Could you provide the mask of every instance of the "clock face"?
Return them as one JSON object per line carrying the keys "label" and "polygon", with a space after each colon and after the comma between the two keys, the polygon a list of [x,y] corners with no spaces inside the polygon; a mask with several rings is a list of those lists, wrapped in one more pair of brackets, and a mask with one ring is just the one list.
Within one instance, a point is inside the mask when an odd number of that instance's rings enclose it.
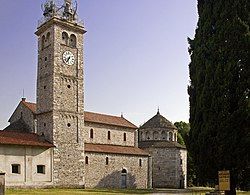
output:
{"label": "clock face", "polygon": [[73,65],[75,63],[75,59],[73,53],[69,51],[65,51],[63,54],[63,59],[64,63],[66,63],[68,65]]}

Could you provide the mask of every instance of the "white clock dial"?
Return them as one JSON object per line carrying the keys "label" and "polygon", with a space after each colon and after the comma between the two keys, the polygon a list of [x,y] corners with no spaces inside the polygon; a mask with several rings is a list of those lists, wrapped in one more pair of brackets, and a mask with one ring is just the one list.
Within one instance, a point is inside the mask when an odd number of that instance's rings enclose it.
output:
{"label": "white clock dial", "polygon": [[69,51],[65,51],[63,54],[63,59],[64,63],[66,63],[68,65],[73,65],[75,63],[75,59],[73,53]]}

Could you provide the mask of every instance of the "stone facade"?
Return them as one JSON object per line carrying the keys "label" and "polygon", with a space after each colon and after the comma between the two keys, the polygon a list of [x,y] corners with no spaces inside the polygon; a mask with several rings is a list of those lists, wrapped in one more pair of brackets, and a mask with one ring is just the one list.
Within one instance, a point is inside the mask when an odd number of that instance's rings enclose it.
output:
{"label": "stone facade", "polygon": [[[5,141],[6,137],[0,137],[0,159],[4,161],[0,165],[0,170],[6,171],[6,186],[39,187],[51,186],[55,187],[120,188],[150,188],[153,180],[153,187],[185,187],[186,177],[186,152],[185,147],[180,147],[177,143],[177,129],[158,113],[154,118],[143,125],[137,134],[137,127],[124,118],[96,113],[84,112],[84,75],[83,46],[85,29],[82,24],[78,23],[75,18],[71,1],[65,1],[62,7],[64,11],[59,13],[52,1],[46,5],[44,13],[44,22],[40,23],[36,32],[38,39],[37,99],[37,104],[28,103],[23,99],[9,120],[11,124],[5,129],[12,136],[7,146]],[[25,139],[19,139],[12,143],[15,135],[11,130],[23,130],[22,135],[26,132],[28,136],[35,135],[38,140],[29,140],[32,146],[25,143]],[[10,170],[11,165],[19,165],[14,167],[19,174],[14,174]],[[68,57],[64,58],[65,51],[69,53],[75,58]],[[42,174],[38,172],[38,164],[41,170],[45,170]],[[136,146],[139,145],[144,151]],[[70,65],[69,60],[73,60]],[[49,148],[41,147],[45,145]]]}
{"label": "stone facade", "polygon": [[10,123],[12,124],[17,121],[21,118],[27,125],[28,128],[27,131],[36,133],[36,117],[32,111],[24,104],[25,100],[24,97],[17,107],[11,116],[9,120]]}
{"label": "stone facade", "polygon": [[162,188],[186,188],[186,176],[187,171],[186,169],[187,161],[186,163],[187,156],[187,152],[185,149],[171,148],[164,147],[158,148],[151,147],[146,149],[145,150],[150,153],[153,162],[152,167],[152,182],[153,187]]}
{"label": "stone facade", "polygon": [[[24,146],[4,145],[0,145],[0,157],[1,161],[0,166],[0,170],[6,173],[5,177],[6,179],[6,186],[11,187],[11,186],[15,187],[19,186],[20,187],[47,187],[53,185],[52,181],[52,170],[53,148],[44,148]],[[12,173],[12,165],[19,165],[19,173]],[[38,173],[36,167],[40,165],[44,166],[44,173]]]}
{"label": "stone facade", "polygon": [[[88,188],[144,188],[148,187],[148,156],[142,156],[134,155],[136,156],[116,154],[94,153],[86,152],[85,154],[88,158],[88,164],[85,165],[85,174],[86,172],[85,186]],[[126,180],[126,186],[123,186],[122,177],[126,177],[125,182]],[[106,159],[108,156],[108,166],[106,163]],[[122,170],[126,170],[126,173],[123,173]]]}
{"label": "stone facade", "polygon": [[[135,129],[128,128],[124,127],[112,126],[110,125],[100,124],[85,122],[84,135],[85,143],[89,143],[106,144],[118,145],[127,146],[135,146]],[[92,128],[93,134],[93,138],[90,137],[90,132]],[[109,133],[107,132],[110,132],[110,140],[108,136]]]}
{"label": "stone facade", "polygon": [[[36,34],[38,37],[38,65],[37,88],[37,133],[45,135],[46,139],[55,145],[53,167],[53,183],[58,186],[80,187],[84,187],[84,144],[83,133],[84,123],[82,119],[84,118],[83,87],[83,35],[85,32],[84,27],[73,22],[53,17],[45,23],[38,27]],[[75,58],[74,64],[70,65],[66,64],[63,60],[63,53],[66,51],[71,51]]]}
{"label": "stone facade", "polygon": [[[96,122],[88,122],[90,121],[86,122],[83,131],[84,143],[89,143],[95,145],[106,146],[110,146],[114,147],[113,153],[85,152],[83,159],[84,158],[88,157],[90,161],[87,168],[85,164],[84,173],[85,187],[90,188],[97,187],[118,188],[122,187],[120,180],[126,176],[126,187],[131,188],[146,188],[151,186],[151,182],[149,178],[148,165],[149,164],[148,159],[149,159],[148,154],[137,155],[131,153],[123,154],[119,154],[116,149],[118,146],[122,146],[125,150],[128,147],[134,149],[136,144],[136,131],[135,126],[129,127],[125,127],[117,125],[113,125],[103,124]],[[62,139],[66,139],[70,142],[74,142],[75,138],[75,132],[65,134],[62,130],[58,135]],[[20,113],[22,110],[24,104],[29,106],[34,104],[29,102],[21,101],[14,113]],[[36,110],[32,110],[28,109],[27,112],[33,113],[34,117],[36,117]],[[105,157],[109,157],[109,166],[105,165]],[[114,116],[91,113],[98,116],[107,116],[113,118]],[[68,116],[63,116],[66,121],[65,126],[69,121]],[[121,173],[122,169],[126,167],[127,174]],[[11,121],[14,123],[19,120],[18,116],[20,115],[16,114],[16,120]],[[90,132],[91,128],[93,131],[93,138],[90,138]],[[114,117],[120,120],[126,121],[126,119],[119,117]],[[59,161],[60,159],[53,158],[52,161]],[[114,175],[116,181],[114,184],[114,179],[111,179]],[[108,132],[110,132],[110,139],[108,139]],[[142,166],[138,166],[140,159]],[[27,186],[24,182],[21,186]],[[98,174],[92,174],[98,171]],[[35,185],[33,182],[29,185]],[[47,128],[50,124],[46,124]],[[17,154],[13,153],[13,157]],[[56,151],[57,147],[53,150]],[[62,177],[68,177],[67,175]],[[32,117],[29,119],[32,120]],[[87,111],[86,117],[88,113]]]}
{"label": "stone facade", "polygon": [[169,188],[186,188],[187,184],[187,151],[185,147],[177,143],[177,135],[178,131],[176,127],[169,121],[164,117],[158,111],[156,115],[150,119],[143,125],[139,129],[139,135],[138,144],[140,148],[146,151],[151,155],[152,159],[152,187]]}

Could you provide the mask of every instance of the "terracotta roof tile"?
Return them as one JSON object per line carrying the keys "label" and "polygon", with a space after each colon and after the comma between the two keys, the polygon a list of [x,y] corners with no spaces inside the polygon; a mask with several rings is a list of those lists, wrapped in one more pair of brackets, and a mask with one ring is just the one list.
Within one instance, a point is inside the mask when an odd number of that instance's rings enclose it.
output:
{"label": "terracotta roof tile", "polygon": [[41,138],[36,134],[32,133],[28,133],[12,131],[8,130],[9,131],[4,130],[0,130],[0,144],[13,145],[18,145],[31,146],[48,147],[54,147],[54,145],[46,141],[41,140]]}
{"label": "terracotta roof tile", "polygon": [[[122,117],[115,116],[103,114],[90,112],[85,111],[84,114],[85,115],[84,120],[85,122],[89,122],[103,124],[112,125],[117,126],[130,128],[135,129],[139,128],[133,124],[126,119]],[[21,102],[27,107],[34,113],[36,113],[36,104],[34,103],[23,101]]]}
{"label": "terracotta roof tile", "polygon": [[137,126],[136,126],[124,118],[122,117],[108,115],[96,113],[88,112],[84,112],[85,115],[84,120],[86,122],[98,123],[103,124],[118,126],[131,128],[136,129],[137,129]]}
{"label": "terracotta roof tile", "polygon": [[134,155],[149,156],[149,153],[146,152],[136,147],[128,146],[109,145],[99,144],[93,144],[85,143],[85,151],[87,152],[104,153],[120,154],[129,155]]}
{"label": "terracotta roof tile", "polygon": [[36,104],[34,103],[23,101],[21,101],[22,103],[34,113],[36,113]]}
{"label": "terracotta roof tile", "polygon": [[176,129],[177,131],[177,128],[169,121],[158,112],[155,116],[150,119],[139,128],[142,129],[146,129],[151,128],[149,129],[156,128],[163,128],[168,130],[172,129]]}

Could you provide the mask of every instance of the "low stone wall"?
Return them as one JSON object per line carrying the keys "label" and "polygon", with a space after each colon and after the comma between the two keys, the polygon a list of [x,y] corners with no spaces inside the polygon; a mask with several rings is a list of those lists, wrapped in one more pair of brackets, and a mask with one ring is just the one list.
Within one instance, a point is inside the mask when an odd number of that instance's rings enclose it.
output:
{"label": "low stone wall", "polygon": [[4,195],[5,193],[5,173],[0,173],[0,195]]}

